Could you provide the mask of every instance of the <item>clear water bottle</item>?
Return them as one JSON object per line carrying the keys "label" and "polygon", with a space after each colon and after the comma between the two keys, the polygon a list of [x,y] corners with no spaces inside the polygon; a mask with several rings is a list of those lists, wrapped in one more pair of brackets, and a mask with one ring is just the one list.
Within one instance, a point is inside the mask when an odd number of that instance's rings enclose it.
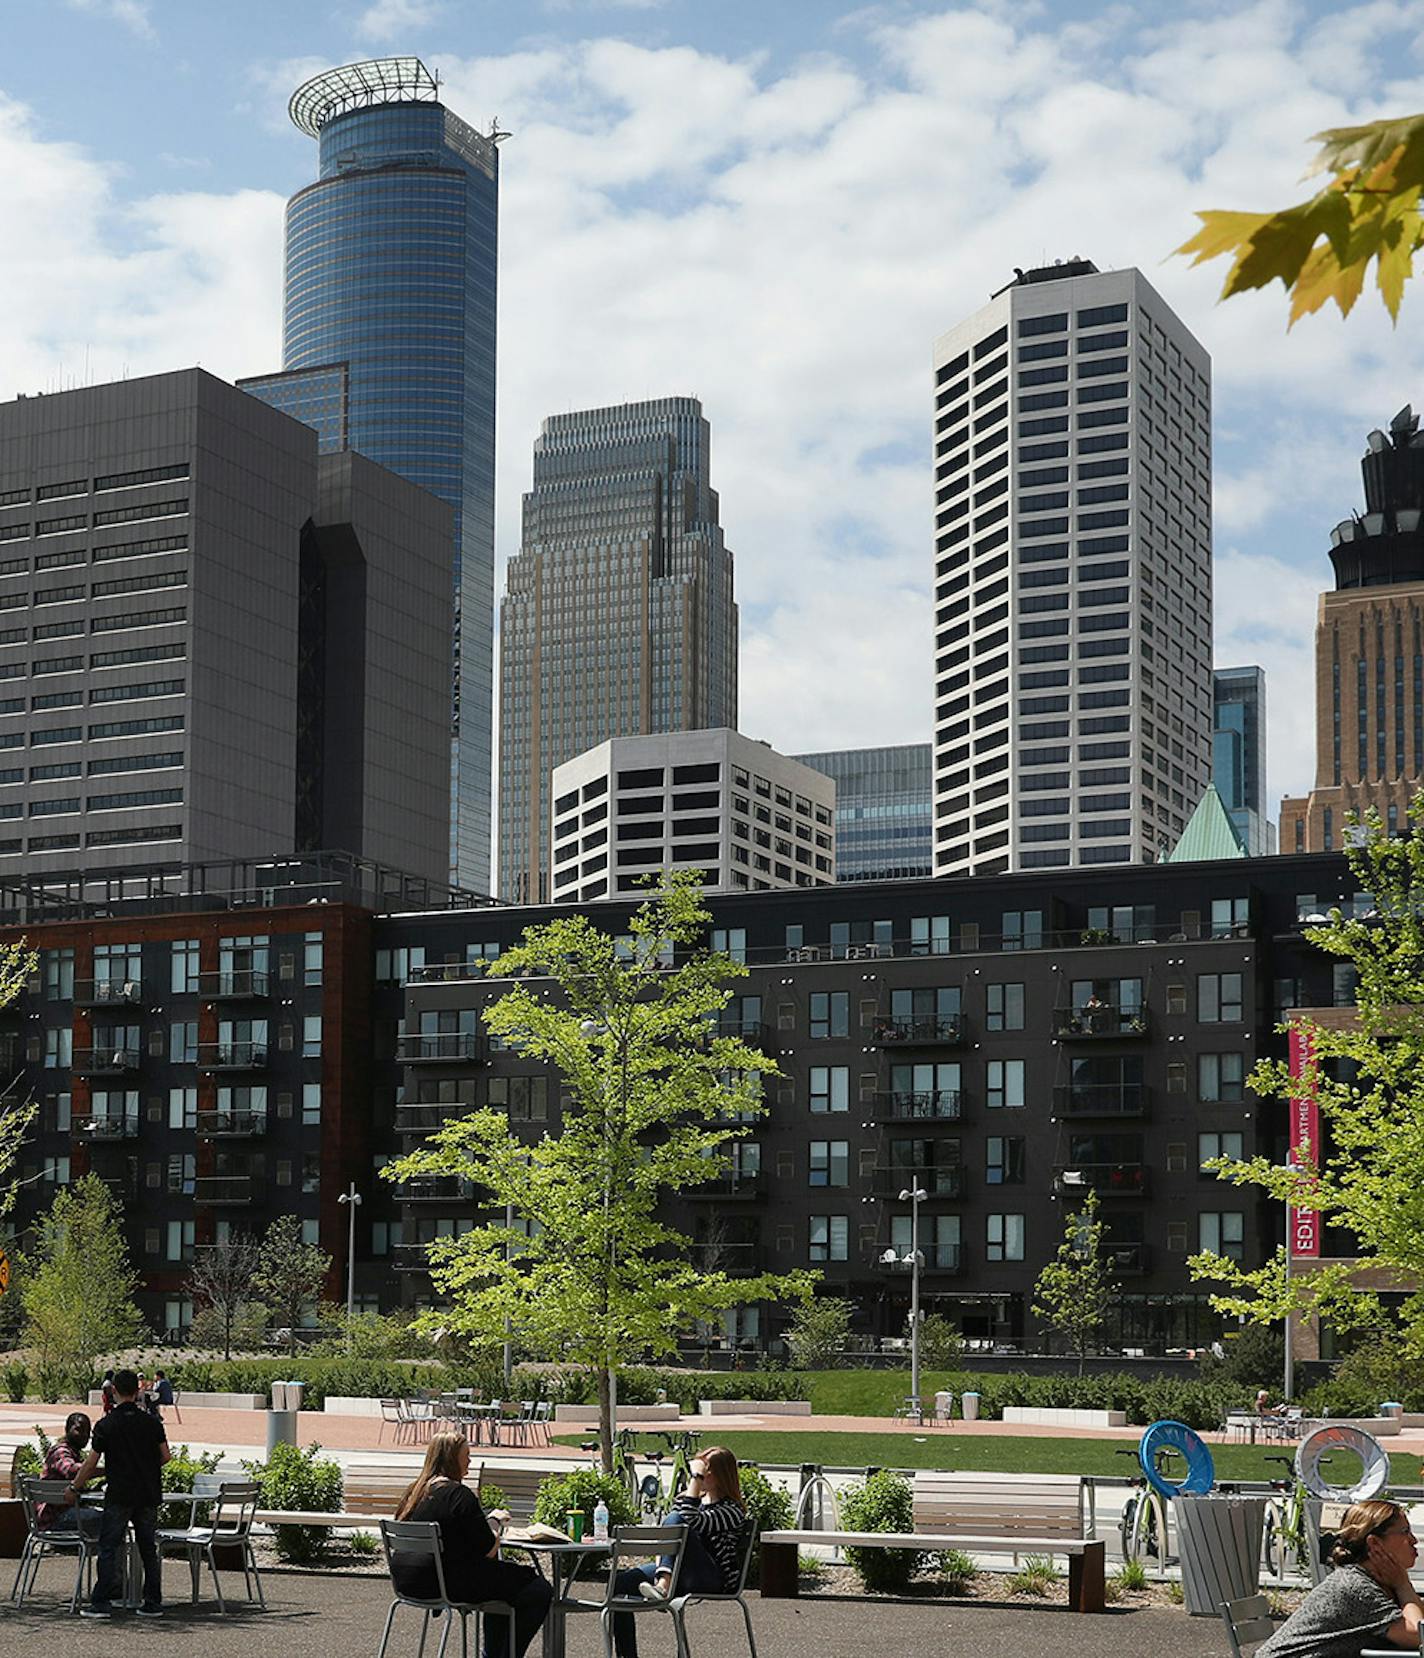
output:
{"label": "clear water bottle", "polygon": [[592,1536],[594,1541],[607,1541],[609,1537],[610,1513],[605,1501],[601,1497],[593,1510],[593,1527]]}

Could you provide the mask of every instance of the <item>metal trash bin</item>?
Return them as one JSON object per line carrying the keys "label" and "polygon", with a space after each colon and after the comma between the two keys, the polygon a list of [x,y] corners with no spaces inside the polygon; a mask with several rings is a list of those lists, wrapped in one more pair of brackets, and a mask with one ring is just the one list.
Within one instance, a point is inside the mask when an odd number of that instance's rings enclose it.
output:
{"label": "metal trash bin", "polygon": [[937,1390],[934,1396],[934,1417],[937,1422],[948,1422],[952,1417],[955,1394],[949,1390]]}
{"label": "metal trash bin", "polygon": [[301,1411],[304,1407],[304,1401],[305,1383],[298,1381],[289,1381],[285,1383],[286,1397],[285,1408],[289,1411]]}
{"label": "metal trash bin", "polygon": [[980,1402],[980,1394],[975,1391],[966,1391],[962,1396],[962,1406],[963,1418],[966,1422],[978,1420]]}
{"label": "metal trash bin", "polygon": [[1381,1417],[1387,1418],[1402,1419],[1403,1409],[1403,1403],[1395,1401],[1380,1402],[1379,1409]]}
{"label": "metal trash bin", "polygon": [[1221,1603],[1247,1597],[1259,1591],[1266,1498],[1211,1494],[1183,1494],[1171,1501],[1171,1516],[1178,1528],[1185,1605],[1190,1615],[1218,1617]]}

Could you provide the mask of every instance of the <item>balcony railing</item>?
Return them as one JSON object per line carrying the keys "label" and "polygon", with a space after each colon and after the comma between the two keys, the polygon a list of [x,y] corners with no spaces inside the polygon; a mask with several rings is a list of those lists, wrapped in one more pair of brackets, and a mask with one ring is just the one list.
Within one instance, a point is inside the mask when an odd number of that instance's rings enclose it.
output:
{"label": "balcony railing", "polygon": [[1148,1106],[1148,1088],[1142,1083],[1104,1084],[1070,1084],[1055,1086],[1054,1095],[1055,1114],[1065,1117],[1138,1117],[1145,1114]]}
{"label": "balcony railing", "polygon": [[883,1198],[898,1198],[899,1192],[917,1187],[931,1198],[961,1198],[965,1191],[965,1171],[962,1165],[955,1164],[936,1167],[912,1169],[895,1165],[879,1166],[874,1170],[873,1189],[875,1196]]}
{"label": "balcony railing", "polygon": [[194,1185],[194,1200],[196,1204],[210,1206],[242,1205],[250,1203],[254,1196],[254,1179],[249,1175],[198,1176]]}
{"label": "balcony railing", "polygon": [[135,1072],[140,1068],[141,1054],[137,1048],[104,1046],[86,1048],[74,1048],[72,1056],[72,1069],[75,1074],[87,1076],[120,1076]]}
{"label": "balcony railing", "polygon": [[96,979],[75,979],[74,1002],[77,1007],[96,1007],[113,1005],[132,1006],[141,1003],[144,994],[141,979],[135,978],[130,980]]}
{"label": "balcony railing", "polygon": [[449,1120],[463,1116],[477,1109],[476,1105],[453,1102],[447,1104],[402,1102],[396,1107],[396,1126],[399,1133],[429,1133],[439,1129]]}
{"label": "balcony railing", "polygon": [[200,1067],[216,1071],[239,1071],[265,1068],[268,1062],[268,1048],[266,1042],[242,1041],[200,1043],[198,1049],[198,1063]]}
{"label": "balcony railing", "polygon": [[259,1136],[266,1132],[268,1123],[267,1113],[263,1111],[243,1110],[211,1110],[197,1112],[196,1128],[199,1135],[208,1138],[247,1138]]}
{"label": "balcony railing", "polygon": [[873,1028],[873,1041],[880,1046],[896,1046],[957,1044],[963,1040],[963,1022],[961,1014],[900,1019],[894,1018],[876,1019]]}
{"label": "balcony railing", "polygon": [[[963,1270],[964,1248],[962,1244],[932,1244],[920,1246],[921,1274],[957,1274]],[[908,1255],[908,1245],[891,1260],[882,1259],[891,1246],[884,1245],[871,1255],[871,1264],[888,1272],[910,1274],[910,1262],[903,1257]]]}
{"label": "balcony railing", "polygon": [[1148,1167],[1141,1163],[1078,1163],[1058,1166],[1054,1172],[1054,1190],[1065,1197],[1075,1193],[1092,1191],[1103,1197],[1122,1196],[1139,1197],[1145,1195],[1148,1187]]}
{"label": "balcony railing", "polygon": [[455,962],[427,963],[410,969],[405,982],[409,984],[421,984],[447,982],[470,982],[482,979],[486,976],[484,961],[477,961],[473,963]]}
{"label": "balcony railing", "polygon": [[1086,1040],[1107,1038],[1146,1037],[1149,1029],[1148,1010],[1144,1007],[1124,1007],[1113,1004],[1097,1004],[1074,1009],[1057,1009],[1054,1014],[1054,1035],[1063,1040]]}
{"label": "balcony railing", "polygon": [[894,1121],[958,1121],[962,1118],[964,1097],[960,1090],[928,1090],[924,1091],[890,1091],[877,1093],[875,1097],[875,1115],[880,1119]]}
{"label": "balcony railing", "polygon": [[1103,1246],[1103,1253],[1110,1267],[1123,1275],[1137,1275],[1146,1272],[1150,1266],[1150,1246],[1140,1243],[1113,1243],[1107,1240]]}
{"label": "balcony railing", "polygon": [[140,1118],[137,1113],[108,1115],[101,1114],[74,1114],[71,1119],[71,1132],[74,1137],[100,1141],[117,1141],[137,1138],[140,1132]]}
{"label": "balcony railing", "polygon": [[766,1048],[775,1044],[777,1034],[771,1025],[759,1019],[744,1019],[733,1017],[723,1017],[715,1022],[712,1033],[717,1038],[738,1040],[755,1047]]}
{"label": "balcony railing", "polygon": [[681,1194],[684,1199],[711,1199],[720,1201],[741,1200],[757,1200],[766,1197],[766,1188],[763,1175],[757,1174],[729,1174],[714,1180],[685,1188]]}
{"label": "balcony railing", "polygon": [[396,1188],[398,1201],[405,1203],[469,1203],[475,1199],[477,1190],[475,1182],[453,1176],[435,1176],[404,1182]]}
{"label": "balcony railing", "polygon": [[473,1062],[481,1057],[481,1038],[478,1032],[443,1032],[430,1034],[411,1034],[400,1037],[397,1044],[397,1061],[403,1063],[452,1063]]}
{"label": "balcony railing", "polygon": [[270,976],[267,971],[254,969],[226,969],[215,972],[199,973],[199,995],[212,1000],[229,1001],[264,999],[270,996]]}

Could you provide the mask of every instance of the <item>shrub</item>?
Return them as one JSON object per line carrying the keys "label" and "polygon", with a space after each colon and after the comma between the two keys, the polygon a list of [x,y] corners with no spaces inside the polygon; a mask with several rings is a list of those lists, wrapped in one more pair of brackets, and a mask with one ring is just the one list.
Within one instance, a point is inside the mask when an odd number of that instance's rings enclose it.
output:
{"label": "shrub", "polygon": [[591,1532],[594,1510],[601,1495],[608,1508],[612,1525],[639,1524],[639,1515],[627,1488],[618,1477],[592,1469],[578,1469],[568,1474],[551,1477],[541,1483],[535,1507],[535,1520],[564,1529],[568,1512],[577,1509],[583,1511],[586,1535]]}
{"label": "shrub", "polygon": [[852,1303],[847,1299],[836,1297],[820,1297],[802,1303],[796,1308],[785,1336],[796,1369],[811,1370],[823,1368],[835,1361],[842,1351],[849,1331]]}
{"label": "shrub", "polygon": [[349,1535],[348,1544],[350,1552],[354,1555],[364,1557],[371,1557],[377,1555],[379,1548],[379,1540],[373,1533],[357,1531]]}
{"label": "shrub", "polygon": [[824,1576],[827,1568],[826,1562],[819,1557],[801,1552],[798,1556],[798,1578],[806,1579],[814,1583]]}
{"label": "shrub", "polygon": [[[842,1528],[849,1531],[903,1533],[913,1531],[913,1492],[910,1482],[888,1470],[878,1470],[861,1485],[844,1492],[840,1506]],[[912,1550],[848,1548],[846,1554],[847,1562],[856,1570],[865,1588],[870,1592],[902,1593],[925,1560],[924,1553]]]}
{"label": "shrub", "polygon": [[1280,1388],[1284,1362],[1284,1333],[1278,1326],[1247,1325],[1237,1334],[1228,1334],[1223,1341],[1223,1357],[1217,1358],[1211,1351],[1204,1354],[1199,1362],[1202,1380],[1233,1383],[1244,1390],[1254,1391],[1262,1387]]}
{"label": "shrub", "polygon": [[13,1403],[21,1403],[25,1401],[29,1377],[24,1365],[17,1363],[10,1363],[0,1374],[8,1400]]}
{"label": "shrub", "polygon": [[[341,1510],[343,1495],[342,1469],[333,1460],[317,1461],[320,1446],[314,1443],[302,1451],[290,1445],[276,1445],[267,1463],[244,1462],[243,1466],[259,1486],[261,1507],[268,1509],[335,1513]],[[328,1528],[278,1525],[273,1529],[278,1559],[303,1565],[321,1554],[329,1538]]]}
{"label": "shrub", "polygon": [[1006,1579],[1006,1589],[1011,1594],[1022,1594],[1044,1599],[1050,1587],[1060,1579],[1061,1573],[1049,1556],[1028,1555],[1024,1557],[1020,1568]]}
{"label": "shrub", "polygon": [[965,1593],[978,1574],[978,1569],[969,1555],[959,1549],[951,1549],[941,1553],[939,1557],[939,1571],[944,1580],[947,1593],[956,1595]]}
{"label": "shrub", "polygon": [[66,1397],[72,1390],[72,1379],[62,1366],[41,1364],[38,1369],[36,1377],[36,1384],[42,1400],[46,1403],[55,1403]]}
{"label": "shrub", "polygon": [[494,1483],[481,1480],[479,1488],[479,1500],[486,1513],[507,1507],[507,1497],[503,1488]]}
{"label": "shrub", "polygon": [[[758,1468],[742,1464],[739,1473],[744,1508],[758,1535],[763,1531],[791,1529],[795,1519],[795,1507],[791,1495],[783,1488],[773,1484]],[[759,1544],[754,1553],[749,1582],[759,1584]]]}
{"label": "shrub", "polygon": [[1169,1600],[1172,1604],[1180,1605],[1185,1602],[1184,1587],[1181,1581],[1173,1579],[1167,1583],[1167,1591]]}
{"label": "shrub", "polygon": [[931,1369],[950,1369],[962,1362],[964,1350],[962,1337],[952,1321],[944,1315],[931,1313],[922,1319],[920,1333],[920,1353],[922,1364]]}
{"label": "shrub", "polygon": [[[215,1472],[221,1460],[221,1452],[192,1453],[186,1444],[171,1448],[170,1460],[161,1469],[161,1484],[164,1491],[192,1491],[198,1476]],[[158,1523],[160,1527],[174,1529],[207,1522],[211,1508],[211,1504],[172,1503],[160,1507]]]}
{"label": "shrub", "polygon": [[1147,1589],[1148,1581],[1146,1565],[1141,1559],[1133,1559],[1125,1560],[1114,1576],[1121,1591],[1140,1591]]}

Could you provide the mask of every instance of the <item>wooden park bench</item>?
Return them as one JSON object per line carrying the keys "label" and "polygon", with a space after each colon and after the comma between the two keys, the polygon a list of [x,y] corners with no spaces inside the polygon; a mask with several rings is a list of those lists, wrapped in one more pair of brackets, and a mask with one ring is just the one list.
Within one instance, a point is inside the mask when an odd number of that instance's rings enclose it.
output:
{"label": "wooden park bench", "polygon": [[837,1548],[896,1548],[935,1552],[957,1549],[975,1555],[1044,1555],[1069,1560],[1069,1606],[1079,1613],[1105,1609],[1105,1541],[1085,1537],[1081,1482],[1074,1476],[1020,1476],[996,1474],[919,1472],[914,1477],[913,1533],[856,1533],[844,1531],[768,1531],[761,1534],[761,1592],[764,1598],[796,1596],[798,1583],[797,1552],[802,1546],[831,1545]]}
{"label": "wooden park bench", "polygon": [[[322,1526],[345,1530],[377,1528],[381,1520],[393,1517],[400,1498],[415,1476],[415,1469],[352,1462],[343,1467],[343,1509],[338,1513],[259,1511],[255,1519],[266,1526],[275,1524]],[[482,1499],[488,1487],[498,1488],[503,1494],[503,1503],[518,1522],[531,1519],[540,1484],[557,1470],[522,1466],[500,1467],[481,1465],[471,1482]]]}

